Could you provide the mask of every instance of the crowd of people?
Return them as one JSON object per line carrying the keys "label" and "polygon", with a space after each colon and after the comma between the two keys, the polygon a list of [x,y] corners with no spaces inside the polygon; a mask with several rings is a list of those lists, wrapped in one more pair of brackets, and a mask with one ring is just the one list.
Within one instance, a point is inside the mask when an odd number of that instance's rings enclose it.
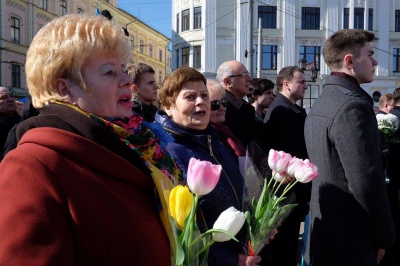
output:
{"label": "crowd of people", "polygon": [[[244,248],[246,235],[245,226],[236,236],[239,242],[231,241],[212,244],[208,257],[208,265],[240,265],[297,266],[300,258],[299,233],[302,221],[309,217],[304,265],[317,266],[399,266],[400,172],[397,167],[400,157],[400,141],[389,144],[389,156],[384,156],[371,96],[361,88],[360,84],[372,82],[376,64],[371,43],[375,38],[374,34],[363,30],[340,30],[327,39],[323,53],[324,58],[332,73],[325,80],[322,92],[308,114],[298,103],[308,88],[303,70],[295,66],[286,66],[279,71],[275,84],[269,79],[252,79],[244,65],[237,61],[223,62],[217,70],[215,79],[206,79],[202,73],[191,67],[180,67],[167,76],[160,86],[156,83],[154,69],[143,63],[130,65],[131,51],[123,31],[102,16],[68,15],[53,20],[38,31],[28,50],[26,62],[27,84],[30,96],[21,114],[17,114],[17,105],[7,88],[0,86],[0,146],[4,147],[0,169],[0,265],[170,265],[171,261],[167,210],[162,203],[163,193],[155,183],[185,184],[189,161],[191,157],[222,165],[222,172],[216,188],[210,193],[200,197],[197,220],[201,232],[211,228],[221,212],[232,206],[241,211],[244,181],[239,166],[248,146],[256,144],[266,155],[270,149],[281,150],[302,159],[309,159],[319,168],[319,177],[309,184],[297,183],[294,187],[296,207],[278,228],[278,233],[259,254],[248,254]],[[392,113],[400,119],[400,91],[382,96],[378,113]]]}

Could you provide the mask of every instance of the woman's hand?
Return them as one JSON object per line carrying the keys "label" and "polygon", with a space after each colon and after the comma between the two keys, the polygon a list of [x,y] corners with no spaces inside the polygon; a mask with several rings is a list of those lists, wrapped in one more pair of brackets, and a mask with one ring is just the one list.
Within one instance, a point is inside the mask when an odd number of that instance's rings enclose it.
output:
{"label": "woman's hand", "polygon": [[239,254],[239,261],[238,266],[256,266],[261,261],[261,257],[256,255],[257,256],[248,256],[241,254]]}

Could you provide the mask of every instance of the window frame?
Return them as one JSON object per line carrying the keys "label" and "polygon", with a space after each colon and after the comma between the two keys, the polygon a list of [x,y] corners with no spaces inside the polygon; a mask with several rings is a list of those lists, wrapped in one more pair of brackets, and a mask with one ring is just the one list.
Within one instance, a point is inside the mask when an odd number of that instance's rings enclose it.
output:
{"label": "window frame", "polygon": [[[261,69],[264,70],[277,70],[278,45],[262,45],[261,53],[262,58],[262,62]],[[256,55],[256,66],[258,66],[258,48],[257,46]]]}
{"label": "window frame", "polygon": [[48,9],[48,0],[41,0],[40,3],[41,4],[40,7],[45,10],[47,11]]}
{"label": "window frame", "polygon": [[196,45],[194,46],[193,47],[193,68],[200,69],[202,68],[201,61],[201,45]]}
{"label": "window frame", "polygon": [[190,56],[190,47],[185,47],[181,49],[182,51],[182,59],[181,66],[189,66]]}
{"label": "window frame", "polygon": [[[393,73],[400,73],[400,48],[393,48],[393,58],[392,65],[393,63],[392,69],[393,67]],[[397,65],[396,63],[397,61]]]}
{"label": "window frame", "polygon": [[163,62],[163,52],[160,48],[159,53],[159,61]]}
{"label": "window frame", "polygon": [[201,22],[202,24],[202,7],[200,6],[196,7],[194,7],[194,13],[193,17],[194,17],[193,25],[193,29],[201,29],[202,27]]}
{"label": "window frame", "polygon": [[60,0],[60,15],[63,16],[67,14],[67,1],[65,0]]}
{"label": "window frame", "polygon": [[21,66],[20,66],[16,64],[11,64],[11,84],[12,82],[11,86],[15,88],[20,88],[21,86]]}
{"label": "window frame", "polygon": [[262,28],[271,29],[276,29],[277,27],[277,6],[265,6],[259,5],[258,8],[258,18],[262,17]]}
{"label": "window frame", "polygon": [[400,10],[395,10],[395,32],[400,32]]}
{"label": "window frame", "polygon": [[148,46],[149,57],[153,57],[153,47],[150,43]]}
{"label": "window frame", "polygon": [[144,53],[144,44],[143,40],[140,40],[139,45],[139,51],[142,53]]}
{"label": "window frame", "polygon": [[320,8],[318,7],[302,7],[302,8],[301,29],[312,30],[319,30],[320,28]]}
{"label": "window frame", "polygon": [[189,30],[190,30],[190,9],[186,9],[182,11],[182,20],[181,31],[183,32]]}
{"label": "window frame", "polygon": [[11,31],[10,35],[11,42],[15,43],[20,44],[21,40],[21,21],[18,17],[14,16],[11,16]]}
{"label": "window frame", "polygon": [[[307,67],[306,65],[306,70],[310,70],[312,66],[311,64],[314,62],[316,62],[316,64],[314,64],[317,69],[320,69],[321,49],[321,47],[319,46],[300,46],[300,50],[299,57],[300,59],[305,58],[307,61],[307,65],[310,65]],[[309,51],[312,50],[314,51]]]}

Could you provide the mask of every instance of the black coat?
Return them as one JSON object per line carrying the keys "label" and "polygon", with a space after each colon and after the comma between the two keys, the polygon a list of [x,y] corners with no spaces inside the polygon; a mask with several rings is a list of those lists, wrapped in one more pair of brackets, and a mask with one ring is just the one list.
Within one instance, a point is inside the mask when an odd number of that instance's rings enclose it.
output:
{"label": "black coat", "polygon": [[[292,103],[290,100],[280,93],[278,93],[268,110],[264,119],[263,138],[263,144],[261,145],[265,153],[268,154],[269,150],[272,149],[280,151],[281,150],[299,158],[304,159],[308,159],[304,136],[304,125],[307,114],[304,109],[297,105]],[[297,202],[305,203],[309,202],[311,193],[311,183],[303,184],[298,182],[294,187]],[[308,210],[306,208],[303,213],[304,217],[307,214]]]}
{"label": "black coat", "polygon": [[376,265],[377,253],[378,248],[389,248],[394,242],[394,228],[383,176],[378,128],[371,97],[349,77],[329,76],[325,82],[322,93],[316,101],[308,115],[305,126],[305,134],[308,153],[312,162],[318,166],[319,176],[313,180],[310,217],[309,238],[306,255],[306,260],[316,266],[328,266],[332,265],[351,266],[369,266]]}
{"label": "black coat", "polygon": [[255,110],[253,106],[245,101],[237,99],[233,94],[226,90],[225,96],[228,102],[227,103],[226,111],[225,120],[224,124],[230,129],[233,134],[242,144],[245,149],[248,144],[256,138],[254,119],[255,114]]}

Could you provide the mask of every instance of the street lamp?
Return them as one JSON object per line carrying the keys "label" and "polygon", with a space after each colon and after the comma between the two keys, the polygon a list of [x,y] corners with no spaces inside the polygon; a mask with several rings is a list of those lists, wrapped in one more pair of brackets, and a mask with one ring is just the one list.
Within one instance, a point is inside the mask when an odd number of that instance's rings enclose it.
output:
{"label": "street lamp", "polygon": [[[305,81],[308,82],[315,82],[316,79],[318,75],[318,70],[315,65],[315,61],[314,60],[312,68],[310,69],[311,73],[311,81]],[[306,70],[307,60],[304,58],[303,58],[299,60],[299,68],[303,70],[304,71]]]}

